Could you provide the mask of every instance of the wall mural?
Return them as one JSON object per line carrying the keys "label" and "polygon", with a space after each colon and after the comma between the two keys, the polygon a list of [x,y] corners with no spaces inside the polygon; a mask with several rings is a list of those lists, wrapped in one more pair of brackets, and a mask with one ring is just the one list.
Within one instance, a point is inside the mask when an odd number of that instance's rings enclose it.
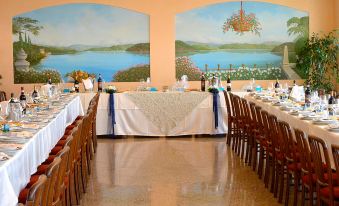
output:
{"label": "wall mural", "polygon": [[229,73],[232,79],[240,79],[244,80],[253,78],[258,79],[298,79],[303,78],[302,73],[295,69],[295,64],[298,52],[303,46],[309,34],[309,17],[308,13],[287,7],[268,3],[245,1],[247,2],[231,2],[215,4],[181,13],[176,15],[176,73],[177,79],[184,74],[188,74],[189,80],[196,80],[200,79],[201,73],[205,71],[206,63],[210,72],[217,70],[219,64],[220,72],[224,80]]}
{"label": "wall mural", "polygon": [[45,83],[49,75],[54,82],[73,81],[68,75],[75,70],[80,70],[83,72],[77,72],[78,76],[96,76],[96,79],[100,73],[105,81],[130,82],[137,82],[150,76],[149,55],[149,16],[144,14],[133,11],[106,5],[92,4],[69,4],[59,6],[49,7],[26,13],[13,17],[13,53],[14,77],[15,83]]}

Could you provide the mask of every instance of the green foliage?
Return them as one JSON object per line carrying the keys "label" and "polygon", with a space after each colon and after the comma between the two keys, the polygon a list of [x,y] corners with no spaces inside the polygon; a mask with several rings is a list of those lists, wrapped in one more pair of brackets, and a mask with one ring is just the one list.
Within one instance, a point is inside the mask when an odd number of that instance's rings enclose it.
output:
{"label": "green foliage", "polygon": [[231,44],[226,44],[219,46],[219,49],[255,49],[266,50],[270,50],[274,48],[275,46],[276,45],[268,44],[258,44],[242,43],[233,43]]}
{"label": "green foliage", "polygon": [[278,53],[282,55],[283,55],[285,45],[286,46],[288,47],[288,52],[295,52],[295,43],[291,42],[287,42],[282,44],[281,44],[275,47],[271,50],[271,52]]}
{"label": "green foliage", "polygon": [[[39,63],[42,59],[46,57],[47,53],[51,52],[50,53],[55,55],[60,54],[71,54],[76,53],[76,51],[71,49],[62,48],[56,47],[51,47],[35,45],[31,43],[30,38],[28,38],[28,42],[14,42],[13,45],[13,50],[14,62],[16,59],[17,53],[19,52],[21,48],[23,48],[27,55],[27,61],[30,62],[30,66],[33,66]],[[40,52],[40,49],[44,49],[45,52]]]}
{"label": "green foliage", "polygon": [[111,81],[118,82],[138,82],[142,79],[146,80],[149,76],[150,78],[150,65],[146,64],[147,65],[137,65],[133,67],[129,68],[125,70],[121,70],[116,73],[113,77],[113,80]]}
{"label": "green foliage", "polygon": [[39,21],[28,17],[14,17],[12,23],[12,33],[14,34],[18,34],[26,32],[28,32],[34,35],[38,35],[40,31],[43,27],[38,25]]}
{"label": "green foliage", "polygon": [[305,17],[294,17],[290,19],[287,21],[288,33],[290,35],[297,35],[297,39],[300,38],[308,37],[309,35],[309,17],[307,16],[303,16]]}
{"label": "green foliage", "polygon": [[[253,78],[257,80],[267,80],[282,79],[286,79],[286,77],[284,73],[281,69],[281,68],[274,67],[270,68],[247,68],[239,67],[241,68],[229,71],[225,71],[225,70],[217,72],[218,76],[222,76],[222,80],[226,80],[228,75],[230,75],[231,80],[249,80]],[[206,78],[211,78],[214,72],[211,71],[206,74]]]}
{"label": "green foliage", "polygon": [[133,45],[129,44],[126,44],[122,45],[114,45],[110,47],[100,47],[87,49],[87,51],[124,51],[131,47]]}
{"label": "green foliage", "polygon": [[126,49],[126,51],[130,52],[141,53],[149,53],[150,51],[150,44],[148,43],[140,43],[136,44]]}
{"label": "green foliage", "polygon": [[52,81],[52,82],[57,83],[61,82],[62,78],[61,79],[61,75],[58,71],[52,70],[44,70],[40,71],[33,69],[28,70],[30,71],[23,71],[15,70],[14,75],[14,79],[16,84],[29,83],[46,83],[48,79],[49,75],[51,77]]}
{"label": "green foliage", "polygon": [[318,34],[313,33],[312,37],[308,40],[305,45],[298,54],[297,65],[297,70],[307,76],[313,90],[314,89],[324,89],[328,91],[334,88],[332,83],[334,79],[338,80],[339,76],[338,65],[337,61],[338,47],[338,40],[335,36],[335,32],[331,32],[322,36]]}
{"label": "green foliage", "polygon": [[176,78],[179,79],[184,75],[187,75],[189,81],[199,81],[202,73],[198,67],[196,67],[189,57],[184,56],[182,57],[177,57],[176,60]]}
{"label": "green foliage", "polygon": [[195,48],[188,44],[182,41],[178,40],[176,40],[175,43],[175,48],[176,52],[186,52],[195,51]]}

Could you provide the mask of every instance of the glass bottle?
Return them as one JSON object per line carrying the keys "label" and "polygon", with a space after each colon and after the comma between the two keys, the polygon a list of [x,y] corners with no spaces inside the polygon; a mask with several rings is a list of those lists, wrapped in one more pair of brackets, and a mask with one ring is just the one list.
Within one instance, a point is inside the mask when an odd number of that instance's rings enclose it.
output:
{"label": "glass bottle", "polygon": [[278,93],[280,89],[280,84],[277,78],[274,88],[275,86],[275,93]]}
{"label": "glass bottle", "polygon": [[79,89],[80,85],[79,87],[79,81],[76,79],[74,83],[75,92],[78,93],[79,93]]}
{"label": "glass bottle", "polygon": [[230,74],[228,74],[227,81],[227,92],[231,92],[231,83]]}
{"label": "glass bottle", "polygon": [[34,89],[32,94],[32,98],[33,100],[37,98],[38,96],[38,92],[36,91],[36,87],[34,84]]}
{"label": "glass bottle", "polygon": [[206,79],[204,73],[202,73],[200,81],[201,81],[201,91],[206,91]]}
{"label": "glass bottle", "polygon": [[98,81],[98,92],[102,92],[103,90],[103,86],[102,81],[103,83],[102,79],[101,74],[99,74]]}
{"label": "glass bottle", "polygon": [[334,91],[331,91],[330,98],[328,100],[328,108],[329,116],[333,116],[335,115],[334,108],[335,102]]}
{"label": "glass bottle", "polygon": [[50,76],[48,76],[48,79],[47,84],[52,85],[52,80]]}
{"label": "glass bottle", "polygon": [[26,105],[27,107],[26,101],[27,103],[26,96],[24,91],[24,87],[21,87],[21,91],[20,98],[19,96],[21,106],[23,110],[23,112],[22,110],[23,114],[26,114]]}
{"label": "glass bottle", "polygon": [[305,91],[305,103],[306,107],[309,107],[311,103],[311,91],[309,83],[308,82],[307,87]]}

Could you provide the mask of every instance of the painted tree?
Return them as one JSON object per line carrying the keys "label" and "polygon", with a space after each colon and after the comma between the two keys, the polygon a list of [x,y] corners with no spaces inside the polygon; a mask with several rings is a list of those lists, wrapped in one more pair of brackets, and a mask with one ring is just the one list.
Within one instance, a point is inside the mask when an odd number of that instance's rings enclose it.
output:
{"label": "painted tree", "polygon": [[26,33],[24,32],[30,33],[36,36],[38,35],[40,31],[43,27],[39,25],[38,26],[39,21],[28,17],[14,17],[13,20],[12,29],[12,33],[15,35],[22,33]]}
{"label": "painted tree", "polygon": [[290,19],[287,21],[288,33],[290,35],[297,35],[297,38],[295,39],[304,38],[308,38],[309,34],[309,17],[307,16],[303,16],[305,17],[294,17]]}

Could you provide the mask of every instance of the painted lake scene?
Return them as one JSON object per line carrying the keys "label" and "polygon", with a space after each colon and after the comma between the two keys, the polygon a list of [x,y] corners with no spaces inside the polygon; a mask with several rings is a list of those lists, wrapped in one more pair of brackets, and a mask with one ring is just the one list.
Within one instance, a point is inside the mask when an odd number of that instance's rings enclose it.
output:
{"label": "painted lake scene", "polygon": [[80,70],[88,76],[97,78],[100,73],[104,81],[108,82],[112,81],[121,82],[137,82],[150,76],[149,55],[149,16],[138,12],[106,5],[94,4],[67,4],[65,5],[49,7],[18,15],[13,18],[13,53],[14,79],[15,83],[46,83],[49,76],[55,82],[68,82],[73,80],[68,75],[76,70]]}
{"label": "painted lake scene", "polygon": [[302,74],[295,69],[295,64],[298,52],[304,46],[309,34],[309,13],[288,7],[269,3],[244,1],[214,4],[180,13],[176,15],[176,77],[179,78],[184,74],[188,75],[189,80],[199,80],[202,72],[211,73],[218,71],[225,79],[229,73],[231,78],[244,80],[253,78],[258,79],[298,79],[303,78]]}

